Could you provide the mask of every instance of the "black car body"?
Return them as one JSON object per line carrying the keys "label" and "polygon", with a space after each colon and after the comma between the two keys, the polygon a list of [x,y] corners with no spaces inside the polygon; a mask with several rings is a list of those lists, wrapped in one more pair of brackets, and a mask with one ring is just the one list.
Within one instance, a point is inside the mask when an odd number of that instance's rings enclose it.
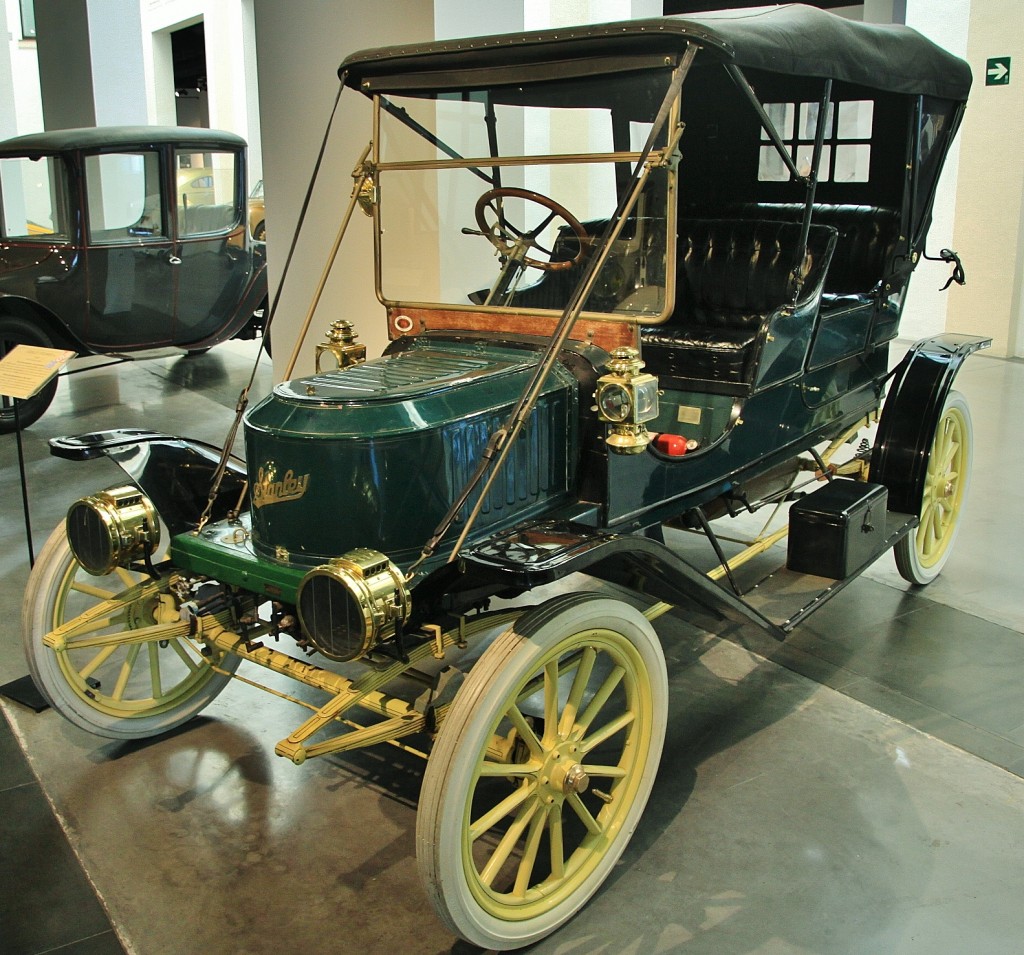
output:
{"label": "black car body", "polygon": [[[104,127],[61,130],[20,136],[0,144],[0,355],[19,343],[67,348],[81,354],[126,354],[170,345],[194,353],[234,337],[253,337],[262,331],[262,312],[267,293],[264,251],[248,237],[246,222],[246,146],[239,136],[216,130],[169,127]],[[21,408],[22,425],[37,419],[48,404],[55,386]],[[5,401],[0,428],[13,428],[13,414]]]}

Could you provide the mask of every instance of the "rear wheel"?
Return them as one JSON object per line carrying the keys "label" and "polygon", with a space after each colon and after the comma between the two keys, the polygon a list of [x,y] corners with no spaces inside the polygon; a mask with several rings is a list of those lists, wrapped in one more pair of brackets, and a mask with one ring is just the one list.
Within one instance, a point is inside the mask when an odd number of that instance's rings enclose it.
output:
{"label": "rear wheel", "polygon": [[919,516],[919,526],[910,534],[899,541],[894,550],[897,567],[901,575],[912,584],[926,585],[937,577],[949,556],[958,531],[969,487],[973,444],[973,427],[968,404],[961,393],[953,391],[948,396],[932,439]]}
{"label": "rear wheel", "polygon": [[[168,731],[194,717],[222,690],[241,661],[236,655],[214,652],[206,658],[187,637],[133,641],[134,631],[177,618],[175,607],[159,582],[121,568],[99,579],[84,572],[72,553],[62,524],[50,536],[32,570],[23,602],[22,624],[25,653],[34,682],[56,711],[88,732],[115,739],[138,739]],[[91,622],[87,630],[68,639],[65,647],[55,651],[41,642],[45,635],[102,603],[116,600],[115,612]]]}
{"label": "rear wheel", "polygon": [[[19,344],[23,344],[49,348],[54,346],[47,334],[30,321],[14,316],[0,315],[0,360]],[[56,393],[58,382],[55,378],[29,399],[19,400],[17,410],[17,423],[23,428],[28,427],[40,418],[50,405]],[[14,400],[3,395],[0,399],[0,433],[14,433],[16,423]]]}
{"label": "rear wheel", "polygon": [[440,731],[425,774],[417,826],[417,857],[421,875],[438,915],[455,933],[482,947],[503,950],[524,946],[554,931],[577,912],[605,880],[635,830],[652,788],[664,739],[667,710],[667,675],[660,643],[649,622],[636,609],[617,600],[593,594],[572,594],[553,600],[525,614],[485,651],[463,684]]}

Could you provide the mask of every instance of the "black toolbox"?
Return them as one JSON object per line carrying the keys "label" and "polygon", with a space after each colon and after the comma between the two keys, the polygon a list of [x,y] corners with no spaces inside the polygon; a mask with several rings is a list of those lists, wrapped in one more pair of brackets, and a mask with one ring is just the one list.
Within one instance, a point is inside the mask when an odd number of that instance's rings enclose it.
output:
{"label": "black toolbox", "polygon": [[837,579],[845,579],[881,553],[886,534],[887,489],[881,485],[837,477],[820,489],[795,502],[790,508],[787,567],[793,571]]}

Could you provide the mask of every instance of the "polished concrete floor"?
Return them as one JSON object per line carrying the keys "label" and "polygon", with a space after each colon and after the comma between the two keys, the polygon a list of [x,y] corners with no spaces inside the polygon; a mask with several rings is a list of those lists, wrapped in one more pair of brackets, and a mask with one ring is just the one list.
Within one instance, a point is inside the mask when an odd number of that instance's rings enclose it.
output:
{"label": "polished concrete floor", "polygon": [[[669,663],[672,713],[668,743],[651,802],[631,846],[605,886],[576,919],[530,951],[547,955],[926,953],[1019,953],[1024,946],[1024,612],[1021,602],[1024,446],[1019,408],[1024,407],[1024,364],[981,356],[968,361],[957,384],[971,402],[977,439],[971,498],[960,540],[943,576],[924,591],[905,587],[887,556],[778,647],[741,628],[701,633],[675,613],[658,620]],[[146,743],[119,743],[86,735],[50,711],[37,714],[5,699],[0,727],[0,952],[9,955],[60,952],[69,955],[235,953],[470,953],[437,923],[416,877],[413,824],[421,770],[418,760],[391,747],[294,766],[274,756],[272,746],[304,718],[292,704],[239,684],[231,686],[188,728]],[[107,461],[71,464],[47,456],[48,436],[112,427],[145,426],[220,442],[255,351],[231,344],[194,359],[163,359],[78,374],[63,382],[56,405],[24,436],[35,550],[77,495],[117,482],[120,472]],[[28,571],[14,438],[0,437],[0,475],[5,487],[0,514],[0,615],[10,623],[0,642],[0,685],[25,674],[16,622]],[[269,362],[257,375],[257,394],[270,384]]]}

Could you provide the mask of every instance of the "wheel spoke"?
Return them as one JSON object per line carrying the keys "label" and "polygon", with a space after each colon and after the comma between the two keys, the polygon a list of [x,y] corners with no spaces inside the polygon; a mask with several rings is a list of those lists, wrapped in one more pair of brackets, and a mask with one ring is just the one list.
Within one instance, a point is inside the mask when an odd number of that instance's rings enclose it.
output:
{"label": "wheel spoke", "polygon": [[567,797],[566,802],[571,806],[578,817],[591,835],[600,835],[603,830],[601,826],[583,803],[580,797],[577,793],[572,793]]}
{"label": "wheel spoke", "polygon": [[631,711],[626,711],[606,724],[599,730],[583,739],[580,744],[580,751],[585,754],[589,752],[633,722],[636,715]]}
{"label": "wheel spoke", "polygon": [[187,652],[185,648],[177,638],[174,638],[169,641],[169,646],[177,655],[191,672],[194,673],[198,671],[200,667]]}
{"label": "wheel spoke", "polygon": [[543,759],[544,751],[540,741],[517,706],[513,705],[506,714],[534,757]]}
{"label": "wheel spoke", "polygon": [[577,731],[580,735],[585,734],[593,720],[604,705],[625,674],[625,670],[620,664],[611,671],[577,722]]}
{"label": "wheel spoke", "polygon": [[932,516],[935,509],[934,501],[926,499],[923,505],[918,529],[916,535],[917,546],[919,550],[923,552],[927,546],[929,531],[932,521]]}
{"label": "wheel spoke", "polygon": [[565,874],[562,814],[561,806],[557,804],[550,807],[548,833],[549,831],[549,841],[551,876],[557,880],[563,879]]}
{"label": "wheel spoke", "polygon": [[527,237],[534,240],[552,221],[558,217],[558,213],[555,211],[551,211],[549,215],[534,229],[527,233]]}
{"label": "wheel spoke", "polygon": [[583,652],[562,716],[558,729],[559,736],[564,739],[568,737],[573,728],[582,698],[590,679],[597,653],[593,647],[587,647]]}
{"label": "wheel spoke", "polygon": [[102,648],[79,672],[79,676],[82,680],[86,680],[100,666],[116,651],[117,644]]}
{"label": "wheel spoke", "polygon": [[115,592],[107,590],[91,584],[85,581],[76,581],[72,582],[69,589],[73,591],[81,593],[103,600],[111,599],[115,596]]}
{"label": "wheel spoke", "polygon": [[159,646],[157,642],[151,642],[147,644],[148,649],[150,676],[152,691],[152,696],[154,700],[159,700],[162,696],[159,656]]}
{"label": "wheel spoke", "polygon": [[518,788],[469,826],[469,833],[471,841],[475,841],[487,832],[503,819],[522,805],[534,792],[536,787],[530,783],[524,782]]}
{"label": "wheel spoke", "polygon": [[139,583],[138,578],[125,568],[117,567],[113,570],[127,587],[134,587]]}
{"label": "wheel spoke", "polygon": [[[515,701],[517,705],[530,698],[542,690],[544,682],[544,673],[542,672],[526,683],[518,694]],[[581,653],[574,653],[559,660],[559,667],[558,671],[560,680],[571,673],[580,665]]]}
{"label": "wheel spoke", "polygon": [[533,798],[521,807],[515,819],[498,844],[487,863],[480,873],[480,880],[485,886],[490,887],[521,837],[523,832],[541,805],[537,799]]}
{"label": "wheel spoke", "polygon": [[140,643],[130,646],[113,691],[111,695],[112,699],[119,702],[123,700],[123,697],[127,684],[141,648]]}
{"label": "wheel spoke", "polygon": [[499,763],[491,761],[485,761],[481,767],[479,775],[483,777],[499,777],[536,775],[537,769],[532,764],[516,763]]}
{"label": "wheel spoke", "polygon": [[944,472],[948,471],[955,457],[959,450],[959,445],[958,441],[952,439],[948,442],[948,446],[943,451],[941,467]]}
{"label": "wheel spoke", "polygon": [[583,764],[581,768],[591,777],[624,778],[627,774],[626,769],[620,766]]}
{"label": "wheel spoke", "polygon": [[544,670],[544,736],[543,745],[549,747],[553,745],[557,736],[558,722],[558,695],[559,673],[558,659],[546,663]]}
{"label": "wheel spoke", "polygon": [[536,861],[541,840],[549,812],[549,807],[539,812],[535,812],[531,821],[522,856],[517,871],[517,875],[512,895],[523,898],[528,890]]}

